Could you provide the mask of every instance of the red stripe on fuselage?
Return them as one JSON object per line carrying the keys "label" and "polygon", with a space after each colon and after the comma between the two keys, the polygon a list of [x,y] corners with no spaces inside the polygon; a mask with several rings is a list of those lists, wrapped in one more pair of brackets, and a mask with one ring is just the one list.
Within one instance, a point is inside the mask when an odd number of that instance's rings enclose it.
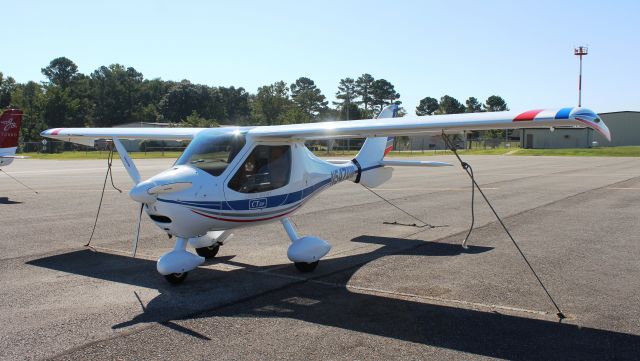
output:
{"label": "red stripe on fuselage", "polygon": [[54,135],[58,135],[58,133],[64,128],[57,128],[55,129],[49,134]]}
{"label": "red stripe on fuselage", "polygon": [[387,147],[384,152],[385,157],[393,148],[393,145],[388,147]]}
{"label": "red stripe on fuselage", "polygon": [[535,110],[531,110],[520,114],[513,119],[513,121],[530,121],[534,119],[539,113],[543,111],[543,109],[539,109]]}

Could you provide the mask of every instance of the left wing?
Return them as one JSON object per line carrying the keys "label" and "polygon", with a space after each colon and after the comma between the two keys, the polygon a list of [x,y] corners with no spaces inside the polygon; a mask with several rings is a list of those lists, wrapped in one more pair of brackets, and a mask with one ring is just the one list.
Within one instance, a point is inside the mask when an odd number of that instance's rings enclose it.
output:
{"label": "left wing", "polygon": [[170,140],[190,140],[200,131],[207,128],[183,128],[174,127],[170,128],[57,128],[46,130],[41,132],[41,136],[53,139],[57,139],[90,146],[94,146],[94,141],[98,139],[110,139],[114,138],[127,139],[147,139]]}
{"label": "left wing", "polygon": [[388,136],[399,135],[412,135],[418,133],[451,133],[469,130],[570,127],[588,127],[596,130],[609,140],[611,136],[608,128],[596,113],[586,108],[570,108],[538,110],[520,112],[494,112],[470,113],[424,116],[408,116],[397,118],[384,118],[344,121],[256,127],[248,131],[248,135],[258,138],[305,139],[315,139]]}

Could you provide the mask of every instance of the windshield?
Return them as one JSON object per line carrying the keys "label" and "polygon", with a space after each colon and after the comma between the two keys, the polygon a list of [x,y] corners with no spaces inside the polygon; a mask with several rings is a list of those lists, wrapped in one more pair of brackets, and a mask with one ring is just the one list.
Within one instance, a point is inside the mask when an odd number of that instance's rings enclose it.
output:
{"label": "windshield", "polygon": [[218,134],[214,135],[205,133],[196,137],[185,150],[181,157],[177,160],[176,165],[190,165],[201,169],[214,176],[222,174],[227,167],[233,160],[245,144],[245,139],[244,135],[236,133],[231,133],[222,135]]}

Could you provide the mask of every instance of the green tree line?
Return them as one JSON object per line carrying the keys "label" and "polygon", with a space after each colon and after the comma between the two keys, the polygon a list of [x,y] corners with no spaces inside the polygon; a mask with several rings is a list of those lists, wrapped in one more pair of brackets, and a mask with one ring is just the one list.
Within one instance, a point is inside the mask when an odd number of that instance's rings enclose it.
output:
{"label": "green tree line", "polygon": [[[151,123],[158,122],[181,126],[207,127],[222,124],[247,125],[272,125],[334,120],[360,119],[373,117],[384,107],[390,104],[401,104],[400,97],[393,84],[384,79],[377,79],[366,73],[356,78],[348,77],[340,80],[335,95],[336,100],[331,105],[311,78],[301,77],[291,84],[281,81],[259,87],[254,95],[241,87],[218,87],[192,83],[188,79],[178,82],[144,78],[143,74],[132,67],[116,64],[100,67],[88,75],[80,73],[76,64],[65,56],[53,60],[41,70],[47,81],[40,83],[32,81],[22,84],[0,72],[0,110],[9,107],[21,108],[24,113],[21,135],[23,141],[38,141],[41,130],[59,127],[109,127],[130,122]],[[465,106],[446,94],[438,101],[429,97],[422,99],[416,109],[417,115],[445,114],[472,111],[507,110],[506,103],[500,97],[492,96],[482,105],[473,97],[468,99]]]}

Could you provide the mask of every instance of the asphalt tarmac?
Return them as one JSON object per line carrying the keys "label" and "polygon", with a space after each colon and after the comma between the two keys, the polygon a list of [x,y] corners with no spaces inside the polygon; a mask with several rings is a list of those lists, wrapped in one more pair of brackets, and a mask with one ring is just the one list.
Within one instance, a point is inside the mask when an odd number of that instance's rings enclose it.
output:
{"label": "asphalt tarmac", "polygon": [[[332,244],[332,250],[312,274],[299,274],[286,257],[288,239],[279,222],[241,229],[222,247],[217,257],[191,272],[183,285],[171,286],[155,270],[155,260],[174,245],[147,217],[143,221],[137,259],[130,258],[138,206],[126,196],[131,183],[119,161],[114,162],[114,183],[123,193],[108,186],[91,249],[84,246],[91,232],[106,169],[106,161],[71,161],[19,160],[2,169],[40,192],[35,195],[0,172],[0,346],[0,359],[275,359],[470,359],[501,358],[521,360],[547,359],[637,359],[640,352],[640,158],[467,156],[477,179],[567,318],[559,323],[555,309],[481,198],[476,199],[476,226],[466,251],[460,245],[470,221],[470,181],[459,166],[443,168],[396,168],[393,179],[375,191],[436,228],[390,225],[383,222],[418,223],[357,184],[344,182],[324,192],[293,216],[300,234],[321,236]],[[173,160],[137,160],[143,179],[169,167]],[[442,156],[429,159],[454,162],[454,157]]]}

